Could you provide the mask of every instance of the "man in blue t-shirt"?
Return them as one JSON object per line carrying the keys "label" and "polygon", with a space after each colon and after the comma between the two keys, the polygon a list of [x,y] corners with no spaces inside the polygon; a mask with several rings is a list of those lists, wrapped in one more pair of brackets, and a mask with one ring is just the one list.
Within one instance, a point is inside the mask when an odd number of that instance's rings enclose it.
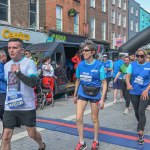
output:
{"label": "man in blue t-shirt", "polygon": [[[120,92],[120,102],[123,102],[123,95],[121,89],[121,76],[119,76],[116,82],[113,82],[114,94],[114,105],[117,101],[117,93],[119,89]],[[126,56],[122,54],[118,57],[120,58],[116,61],[115,60],[113,71],[113,78],[115,78],[117,74],[118,73],[121,66],[124,62],[123,59],[124,61],[124,56]]]}
{"label": "man in blue t-shirt", "polygon": [[111,80],[112,74],[111,73],[113,69],[113,64],[111,60],[108,60],[108,58],[107,54],[104,54],[103,56],[103,60],[102,64],[103,64],[106,75],[107,87],[106,95],[105,96],[105,101],[107,99],[107,95],[109,84],[109,83]]}

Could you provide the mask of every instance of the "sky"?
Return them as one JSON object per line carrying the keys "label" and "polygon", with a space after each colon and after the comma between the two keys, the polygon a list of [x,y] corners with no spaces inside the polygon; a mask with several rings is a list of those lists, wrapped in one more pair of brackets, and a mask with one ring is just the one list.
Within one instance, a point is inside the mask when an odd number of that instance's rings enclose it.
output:
{"label": "sky", "polygon": [[141,5],[141,7],[150,12],[150,0],[134,0],[137,2]]}

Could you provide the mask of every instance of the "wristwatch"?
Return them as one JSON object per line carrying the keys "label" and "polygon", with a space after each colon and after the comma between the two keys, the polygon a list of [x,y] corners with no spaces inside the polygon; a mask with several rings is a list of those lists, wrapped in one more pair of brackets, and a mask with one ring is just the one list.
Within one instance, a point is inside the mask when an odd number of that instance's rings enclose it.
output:
{"label": "wristwatch", "polygon": [[17,70],[14,72],[17,76],[18,72],[20,72],[20,70],[19,70]]}

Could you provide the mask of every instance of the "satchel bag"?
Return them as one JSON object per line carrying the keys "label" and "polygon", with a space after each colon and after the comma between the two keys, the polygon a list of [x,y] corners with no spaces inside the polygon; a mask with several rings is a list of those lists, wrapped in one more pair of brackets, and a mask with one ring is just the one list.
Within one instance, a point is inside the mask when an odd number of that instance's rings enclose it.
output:
{"label": "satchel bag", "polygon": [[84,93],[89,96],[94,96],[98,95],[98,94],[100,91],[100,87],[89,86],[85,85],[82,84],[82,88]]}

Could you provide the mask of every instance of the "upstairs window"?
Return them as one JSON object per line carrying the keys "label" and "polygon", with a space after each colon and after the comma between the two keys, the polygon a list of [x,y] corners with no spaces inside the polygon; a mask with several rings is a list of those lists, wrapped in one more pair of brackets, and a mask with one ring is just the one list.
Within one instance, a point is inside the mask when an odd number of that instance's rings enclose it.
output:
{"label": "upstairs window", "polygon": [[0,21],[4,21],[8,22],[8,0],[0,0]]}
{"label": "upstairs window", "polygon": [[95,0],[90,0],[90,6],[94,8],[95,8]]}
{"label": "upstairs window", "polygon": [[62,31],[62,7],[58,6],[56,6],[56,30],[58,31]]}

